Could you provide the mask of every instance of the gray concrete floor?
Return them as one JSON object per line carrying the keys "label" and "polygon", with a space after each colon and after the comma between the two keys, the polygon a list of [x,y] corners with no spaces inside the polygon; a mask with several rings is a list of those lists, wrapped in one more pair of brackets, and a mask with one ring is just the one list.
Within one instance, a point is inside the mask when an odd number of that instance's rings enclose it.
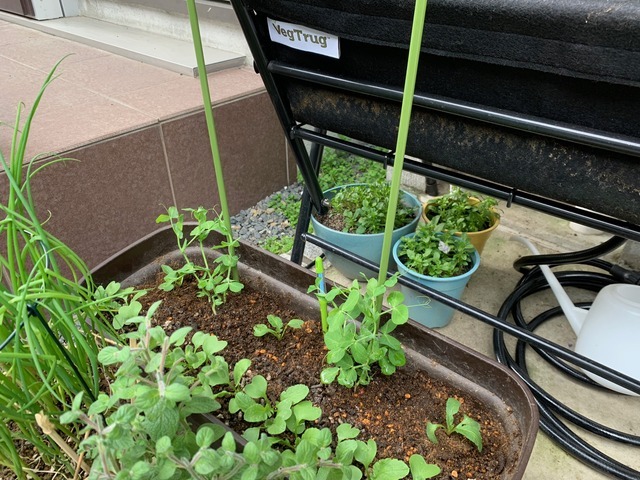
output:
{"label": "gray concrete floor", "polygon": [[[512,267],[513,261],[530,253],[523,244],[510,240],[513,235],[520,235],[532,241],[542,253],[565,252],[576,251],[599,244],[610,237],[605,234],[587,235],[574,231],[567,221],[518,206],[507,207],[501,202],[502,216],[501,224],[486,245],[479,269],[470,281],[463,295],[463,301],[493,314],[497,313],[502,303],[515,287],[521,275]],[[640,435],[640,398],[583,386],[561,374],[531,351],[528,355],[528,366],[534,380],[561,401],[588,417],[631,434]],[[579,480],[608,478],[565,453],[543,433],[539,432],[524,478],[528,480],[551,479],[571,479]],[[450,324],[437,331],[493,359],[493,328],[466,315],[456,312]],[[585,434],[587,441],[618,461],[640,471],[640,449],[631,447]],[[564,317],[558,317],[535,332],[569,349],[574,345],[576,337]],[[525,311],[527,318],[558,305],[553,295],[544,293],[527,300]],[[570,291],[573,301],[586,301],[592,299],[589,293]],[[343,283],[348,281],[333,268],[329,267],[326,274],[334,280]],[[621,249],[606,256],[608,260],[624,263]],[[514,338],[507,338],[507,345],[513,350]],[[422,194],[423,200],[429,198]]]}

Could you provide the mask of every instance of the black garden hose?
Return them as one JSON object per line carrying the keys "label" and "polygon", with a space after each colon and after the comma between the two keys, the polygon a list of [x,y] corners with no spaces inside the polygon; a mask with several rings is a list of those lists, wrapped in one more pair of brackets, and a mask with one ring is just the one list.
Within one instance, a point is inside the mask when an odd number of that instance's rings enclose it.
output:
{"label": "black garden hose", "polygon": [[[510,367],[528,386],[536,399],[540,414],[540,429],[568,453],[596,470],[616,478],[635,480],[640,479],[640,472],[620,463],[589,444],[567,426],[567,422],[573,424],[601,437],[640,447],[640,437],[621,432],[591,420],[563,404],[543,389],[529,377],[526,365],[526,350],[529,345],[521,340],[516,341],[515,358],[508,351],[504,341],[504,333],[496,328],[494,332],[494,351],[498,361]],[[526,298],[549,287],[538,265],[555,265],[580,264],[598,268],[604,272],[582,271],[563,271],[554,273],[563,287],[576,287],[595,292],[612,283],[625,283],[640,284],[640,273],[630,271],[597,258],[613,250],[626,241],[618,236],[596,247],[574,253],[551,255],[539,255],[523,257],[514,263],[514,267],[523,273],[518,285],[501,306],[498,316],[506,322],[510,314],[517,325],[532,332],[546,321],[563,313],[559,307],[546,311],[527,322],[522,313],[521,302]],[[545,360],[563,373],[594,388],[603,388],[580,371],[541,348],[531,347]],[[578,304],[584,308],[590,304]]]}

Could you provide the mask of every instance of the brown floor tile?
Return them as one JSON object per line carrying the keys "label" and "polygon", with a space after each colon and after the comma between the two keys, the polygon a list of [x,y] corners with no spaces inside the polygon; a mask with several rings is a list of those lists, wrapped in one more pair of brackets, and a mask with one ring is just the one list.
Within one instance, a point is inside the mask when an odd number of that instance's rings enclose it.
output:
{"label": "brown floor tile", "polygon": [[49,35],[14,24],[8,24],[3,26],[0,32],[0,45],[15,44],[25,42],[34,39],[42,38]]}
{"label": "brown floor tile", "polygon": [[68,65],[65,69],[65,79],[75,84],[104,95],[111,95],[115,96],[161,84],[174,80],[180,74],[115,55],[110,54],[95,58],[90,58]]}
{"label": "brown floor tile", "polygon": [[53,36],[44,34],[42,37],[30,38],[25,41],[10,44],[0,45],[0,55],[15,61],[43,71],[48,73],[55,64],[57,62],[64,57],[66,57],[62,63],[60,71],[64,71],[64,68],[68,65],[91,58],[95,58],[108,55],[105,51],[83,45],[79,43]]}
{"label": "brown floor tile", "polygon": [[[203,99],[199,79],[185,76],[176,76],[175,78],[164,83],[154,85],[129,92],[113,93],[114,98],[131,107],[162,120],[203,108]],[[258,92],[264,89],[261,78],[249,69],[244,68],[240,69],[231,69],[209,75],[208,80],[211,100],[213,104],[231,101],[239,97]]]}
{"label": "brown floor tile", "polygon": [[30,135],[30,144],[27,152],[29,156],[47,152],[60,152],[92,142],[155,123],[153,118],[103,97],[96,97],[89,102],[68,107],[37,116],[34,121]]}

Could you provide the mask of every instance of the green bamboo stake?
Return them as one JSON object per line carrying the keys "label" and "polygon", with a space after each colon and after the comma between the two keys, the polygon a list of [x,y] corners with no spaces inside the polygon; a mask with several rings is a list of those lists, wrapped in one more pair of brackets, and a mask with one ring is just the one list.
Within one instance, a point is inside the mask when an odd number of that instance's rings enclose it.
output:
{"label": "green bamboo stake", "polygon": [[[202,44],[196,7],[195,0],[187,0],[187,4],[198,70],[198,74],[200,81],[206,119],[212,155],[224,225],[227,230],[232,234],[229,211],[217,138],[210,95]],[[238,273],[236,267],[234,267],[232,273],[234,281],[238,281]],[[229,255],[234,255],[234,249],[233,245],[228,245],[228,251]]]}
{"label": "green bamboo stake", "polygon": [[[400,118],[395,154],[391,187],[391,196],[387,213],[378,281],[381,284],[386,281],[392,238],[400,188],[402,172],[414,95],[418,64],[427,4],[427,0],[417,0],[414,13],[408,60]],[[382,306],[382,297],[378,297],[378,308]]]}

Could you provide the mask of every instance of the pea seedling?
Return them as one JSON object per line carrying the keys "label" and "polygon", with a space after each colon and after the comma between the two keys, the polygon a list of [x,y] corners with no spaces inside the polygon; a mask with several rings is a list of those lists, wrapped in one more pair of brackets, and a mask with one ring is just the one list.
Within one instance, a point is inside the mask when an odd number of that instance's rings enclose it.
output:
{"label": "pea seedling", "polygon": [[445,421],[446,425],[439,424],[427,423],[426,432],[428,439],[433,443],[437,445],[438,441],[435,433],[438,428],[443,428],[448,436],[455,432],[463,436],[473,443],[481,453],[482,449],[482,439],[479,422],[464,414],[463,420],[457,424],[454,423],[454,416],[459,412],[460,402],[454,398],[449,398],[446,403],[446,416]]}

